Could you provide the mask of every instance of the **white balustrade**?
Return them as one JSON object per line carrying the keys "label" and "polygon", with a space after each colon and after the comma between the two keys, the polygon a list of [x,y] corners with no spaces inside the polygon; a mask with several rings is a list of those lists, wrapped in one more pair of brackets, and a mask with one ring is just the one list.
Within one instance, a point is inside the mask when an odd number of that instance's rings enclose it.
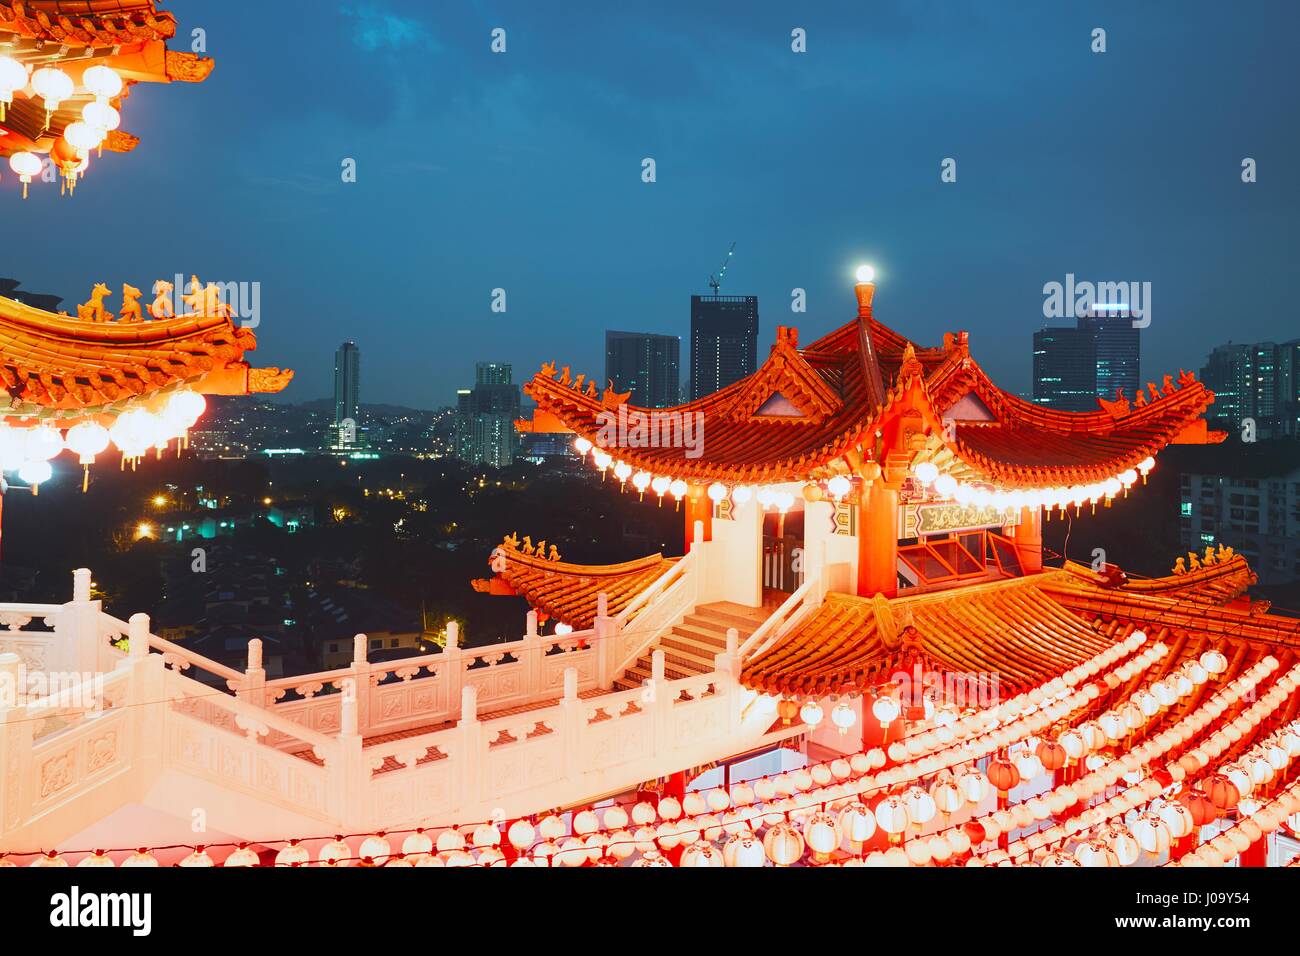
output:
{"label": "white balustrade", "polygon": [[[367,637],[357,635],[351,666],[311,675],[267,681],[259,641],[250,642],[246,669],[240,672],[150,633],[148,616],[137,614],[124,624],[89,598],[89,572],[75,572],[73,601],[63,605],[0,605],[0,688],[17,685],[25,670],[84,667],[57,695],[0,697],[0,851],[52,846],[132,802],[186,815],[168,802],[202,800],[213,828],[255,839],[368,830],[528,813],[635,786],[669,767],[690,767],[768,742],[767,722],[746,706],[755,696],[737,683],[740,653],[734,632],[714,672],[665,681],[663,651],[653,653],[652,679],[633,691],[590,695],[609,686],[617,664],[631,651],[621,633],[668,626],[694,605],[702,551],[697,547],[616,618],[601,596],[594,628],[561,636],[540,636],[532,613],[522,639],[486,647],[462,648],[454,626],[440,653],[382,663],[367,661]],[[366,746],[368,738],[400,733],[408,735]],[[28,628],[38,618],[48,630]]]}

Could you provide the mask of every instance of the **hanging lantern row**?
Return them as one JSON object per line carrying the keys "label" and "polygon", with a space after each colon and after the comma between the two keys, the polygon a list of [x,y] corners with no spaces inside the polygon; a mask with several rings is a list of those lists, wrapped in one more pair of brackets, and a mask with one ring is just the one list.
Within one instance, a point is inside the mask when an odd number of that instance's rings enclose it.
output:
{"label": "hanging lantern row", "polygon": [[1145,482],[1155,463],[1154,457],[1147,457],[1134,468],[1128,469],[1102,482],[1066,487],[1047,487],[1006,490],[960,481],[950,474],[942,471],[931,461],[922,461],[915,465],[912,473],[924,486],[932,486],[934,492],[941,497],[954,500],[960,504],[995,508],[1002,510],[1009,508],[1058,509],[1063,513],[1069,506],[1078,509],[1090,504],[1094,510],[1099,501],[1108,506],[1121,492],[1126,496],[1139,477]]}
{"label": "hanging lantern row", "polygon": [[76,454],[83,469],[83,491],[87,489],[89,466],[112,444],[121,452],[123,467],[128,460],[134,463],[152,448],[160,454],[175,439],[183,440],[206,408],[206,401],[200,393],[187,390],[172,394],[158,413],[137,407],[121,413],[109,428],[92,421],[83,421],[62,432],[52,425],[44,424],[29,428],[16,428],[0,424],[0,472],[17,472],[19,478],[31,486],[34,494],[52,475],[51,461],[66,449]]}
{"label": "hanging lantern row", "polygon": [[[109,102],[121,93],[124,81],[112,67],[98,65],[85,70],[82,80],[84,90],[96,98],[83,106],[81,118],[69,124],[51,148],[49,157],[64,179],[63,192],[74,192],[77,183],[88,167],[90,151],[101,148],[110,133],[120,127],[120,112]],[[43,67],[28,75],[27,68],[12,57],[0,56],[0,122],[19,90],[30,89],[32,94],[41,97],[46,110],[46,127],[63,102],[74,95],[75,85],[69,74],[55,67]],[[10,156],[9,167],[23,184],[23,197],[27,199],[29,185],[42,172],[43,162],[40,156],[30,151],[17,151]]]}
{"label": "hanging lantern row", "polygon": [[[1194,712],[1120,757],[1070,783],[1056,788],[1016,806],[990,814],[996,824],[1010,822],[1023,829],[1060,812],[1053,807],[1067,807],[1092,800],[1123,780],[1131,787],[1101,803],[986,858],[987,863],[998,865],[1004,852],[1009,860],[1059,840],[1073,837],[1112,817],[1121,815],[1158,796],[1165,789],[1153,776],[1143,773],[1144,767],[1173,749],[1197,738],[1207,726],[1252,692],[1260,682],[1279,667],[1275,658],[1266,657],[1209,699]],[[1295,691],[1299,665],[1278,681],[1262,699],[1179,761],[1168,763],[1164,770],[1176,786],[1187,777],[1187,756],[1202,766],[1253,729]],[[1104,856],[1086,865],[1113,865]]]}

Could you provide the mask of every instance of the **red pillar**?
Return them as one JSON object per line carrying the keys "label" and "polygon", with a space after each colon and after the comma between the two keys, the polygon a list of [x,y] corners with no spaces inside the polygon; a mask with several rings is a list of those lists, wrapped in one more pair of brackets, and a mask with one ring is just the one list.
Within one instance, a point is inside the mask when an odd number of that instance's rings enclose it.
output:
{"label": "red pillar", "polygon": [[866,597],[882,594],[890,598],[897,596],[897,527],[898,493],[877,480],[865,490],[859,503],[858,526],[858,595]]}
{"label": "red pillar", "polygon": [[1013,539],[1024,574],[1036,573],[1042,571],[1042,509],[1025,507],[1020,509],[1019,522],[1013,531]]}
{"label": "red pillar", "polygon": [[1240,856],[1240,867],[1267,867],[1268,837],[1264,835],[1249,846]]}
{"label": "red pillar", "polygon": [[703,541],[711,541],[713,503],[702,490],[694,490],[684,498],[685,526],[685,545],[688,550],[694,539],[694,529],[696,521],[703,522]]}

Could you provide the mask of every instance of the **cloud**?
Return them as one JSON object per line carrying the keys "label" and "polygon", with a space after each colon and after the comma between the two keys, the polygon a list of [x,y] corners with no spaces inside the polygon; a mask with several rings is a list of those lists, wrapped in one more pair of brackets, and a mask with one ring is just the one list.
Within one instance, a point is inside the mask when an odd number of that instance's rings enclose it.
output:
{"label": "cloud", "polygon": [[354,35],[354,43],[365,52],[397,51],[409,48],[426,49],[437,49],[437,43],[423,24],[412,18],[402,16],[378,3],[365,0],[361,2],[344,2],[339,9],[341,14],[358,22]]}

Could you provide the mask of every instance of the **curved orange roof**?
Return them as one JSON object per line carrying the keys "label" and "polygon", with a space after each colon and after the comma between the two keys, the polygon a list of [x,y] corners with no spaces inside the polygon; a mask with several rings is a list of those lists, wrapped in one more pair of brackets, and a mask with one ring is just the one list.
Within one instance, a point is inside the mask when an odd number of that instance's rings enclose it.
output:
{"label": "curved orange roof", "polygon": [[[806,480],[853,472],[871,452],[876,432],[905,414],[918,415],[931,433],[942,433],[941,421],[970,395],[989,413],[980,420],[959,420],[946,445],[977,478],[1008,487],[1070,486],[1107,479],[1130,468],[1174,442],[1214,440],[1201,418],[1214,395],[1188,375],[1130,406],[1127,402],[1099,402],[1098,412],[1074,413],[1045,409],[996,387],[969,355],[965,333],[949,334],[941,348],[922,348],[871,318],[869,307],[856,319],[800,350],[795,330],[782,328],[768,358],[754,374],[715,393],[670,409],[645,409],[624,405],[626,397],[571,379],[567,367],[558,377],[552,364],[545,367],[524,388],[543,412],[631,467],[696,482],[753,483]],[[665,439],[666,429],[689,422],[701,427],[702,443]],[[873,362],[886,389],[880,403],[873,402],[869,361]],[[659,439],[642,440],[631,430],[638,420],[652,425],[647,434]],[[609,427],[626,408],[628,427],[621,435]]]}
{"label": "curved orange roof", "polygon": [[282,390],[293,375],[290,370],[249,368],[244,354],[257,348],[253,330],[236,326],[230,318],[188,316],[140,322],[93,322],[55,315],[0,296],[0,381],[10,397],[9,417],[46,416],[53,410],[60,419],[110,412],[128,400],[144,399],[165,389],[183,384],[197,391],[215,394],[239,394]]}
{"label": "curved orange roof", "polygon": [[867,599],[832,592],[811,618],[745,664],[740,681],[748,687],[771,694],[814,696],[859,692],[892,680],[897,672],[910,674],[915,662],[926,670],[967,676],[978,684],[980,694],[1013,695],[1040,683],[1103,651],[1115,638],[1063,608],[1037,587],[1034,579],[1018,579],[899,599]]}
{"label": "curved orange roof", "polygon": [[532,607],[550,617],[580,630],[591,628],[595,622],[598,596],[603,592],[607,597],[607,613],[611,616],[617,615],[639,594],[673,566],[678,559],[656,554],[614,565],[584,565],[565,562],[521,549],[513,538],[507,538],[492,556],[495,578],[473,580],[473,587],[480,592],[524,597]]}

